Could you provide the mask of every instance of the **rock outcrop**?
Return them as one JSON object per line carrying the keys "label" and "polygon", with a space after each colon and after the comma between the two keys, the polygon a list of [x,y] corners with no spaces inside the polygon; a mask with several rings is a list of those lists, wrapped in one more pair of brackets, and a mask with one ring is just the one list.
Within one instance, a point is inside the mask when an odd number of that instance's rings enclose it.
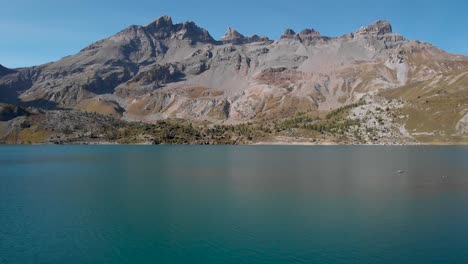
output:
{"label": "rock outcrop", "polygon": [[297,37],[296,34],[296,32],[292,29],[286,29],[281,37],[281,39],[293,39]]}
{"label": "rock outcrop", "polygon": [[354,34],[359,35],[371,34],[378,35],[382,35],[392,33],[392,28],[391,24],[387,21],[383,20],[380,20],[370,25],[361,28]]}
{"label": "rock outcrop", "polygon": [[468,114],[467,112],[457,124],[456,128],[459,133],[463,135],[467,135],[468,133]]}
{"label": "rock outcrop", "polygon": [[226,33],[221,39],[221,43],[226,44],[233,44],[238,45],[251,43],[256,42],[268,42],[271,40],[267,37],[255,35],[248,37],[244,36],[234,29],[230,27],[229,27],[227,32]]}

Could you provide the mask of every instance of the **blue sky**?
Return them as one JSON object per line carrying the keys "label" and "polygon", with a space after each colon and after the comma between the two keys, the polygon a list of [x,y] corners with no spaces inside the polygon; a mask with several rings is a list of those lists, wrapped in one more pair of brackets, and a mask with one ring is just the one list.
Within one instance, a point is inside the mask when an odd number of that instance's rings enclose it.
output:
{"label": "blue sky", "polygon": [[379,19],[388,19],[392,24],[395,32],[401,33],[408,38],[429,42],[450,52],[468,55],[468,2],[460,0],[396,0],[386,1],[364,0],[356,1],[334,0],[232,0],[228,1],[212,0],[135,0],[131,1],[115,0],[82,0],[78,1],[56,0],[0,0],[0,64],[9,67],[31,66],[56,60],[62,57],[76,53],[82,48],[97,40],[107,37],[132,24],[144,25],[158,17],[166,14],[172,16],[175,22],[190,20],[205,28],[217,39],[223,35],[229,25],[246,35],[256,34],[268,36],[275,39],[281,35],[285,28],[291,28],[297,31],[307,28],[314,28],[320,31],[323,35],[336,36],[357,30],[361,26],[369,24]]}

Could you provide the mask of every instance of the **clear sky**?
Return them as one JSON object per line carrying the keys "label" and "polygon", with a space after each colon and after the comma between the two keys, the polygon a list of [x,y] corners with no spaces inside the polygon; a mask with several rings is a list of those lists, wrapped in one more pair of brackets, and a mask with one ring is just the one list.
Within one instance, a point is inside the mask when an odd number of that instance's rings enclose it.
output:
{"label": "clear sky", "polygon": [[97,40],[110,36],[132,24],[143,25],[164,14],[172,16],[174,22],[194,21],[200,26],[207,29],[215,39],[219,39],[230,25],[245,35],[258,34],[277,39],[287,27],[298,31],[307,28],[315,28],[324,35],[336,36],[355,31],[360,27],[381,19],[389,20],[393,26],[394,31],[402,34],[408,38],[429,42],[450,52],[468,55],[468,0],[393,0],[387,1],[365,0],[356,1],[340,0],[234,0],[227,1],[215,0],[79,0],[0,0],[0,64],[9,67],[31,66],[56,60],[62,57],[76,53],[82,48]]}

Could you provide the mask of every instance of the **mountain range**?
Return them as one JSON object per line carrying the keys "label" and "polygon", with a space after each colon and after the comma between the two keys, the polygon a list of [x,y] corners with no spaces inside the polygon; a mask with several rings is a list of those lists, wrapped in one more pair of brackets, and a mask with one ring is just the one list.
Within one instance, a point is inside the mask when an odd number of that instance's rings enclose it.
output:
{"label": "mountain range", "polygon": [[[174,23],[170,16],[163,16],[144,26],[131,26],[108,38],[93,43],[76,54],[51,63],[27,68],[8,69],[0,65],[0,101],[11,110],[13,106],[44,115],[49,111],[69,111],[107,115],[120,121],[153,124],[166,120],[179,120],[205,126],[236,126],[244,124],[265,124],[275,131],[267,141],[305,140],[317,137],[307,133],[308,129],[316,130],[333,113],[340,113],[340,119],[333,121],[347,126],[332,126],[326,133],[336,132],[354,142],[372,143],[376,142],[399,143],[411,142],[446,143],[466,143],[468,130],[468,57],[448,53],[428,43],[407,39],[394,31],[389,22],[381,20],[345,35],[336,37],[324,36],[314,28],[304,29],[298,33],[287,28],[279,40],[272,40],[264,36],[245,36],[231,27],[220,40],[214,39],[209,32],[192,22]],[[13,122],[11,118],[3,121],[3,139],[11,138]],[[295,124],[281,130],[281,124]]]}

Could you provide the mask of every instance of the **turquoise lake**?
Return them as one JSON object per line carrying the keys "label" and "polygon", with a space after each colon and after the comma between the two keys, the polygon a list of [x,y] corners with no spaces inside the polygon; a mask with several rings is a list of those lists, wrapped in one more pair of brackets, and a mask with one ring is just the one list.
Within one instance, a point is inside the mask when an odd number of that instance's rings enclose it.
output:
{"label": "turquoise lake", "polygon": [[427,146],[120,146],[0,146],[0,263],[468,263],[468,147]]}

